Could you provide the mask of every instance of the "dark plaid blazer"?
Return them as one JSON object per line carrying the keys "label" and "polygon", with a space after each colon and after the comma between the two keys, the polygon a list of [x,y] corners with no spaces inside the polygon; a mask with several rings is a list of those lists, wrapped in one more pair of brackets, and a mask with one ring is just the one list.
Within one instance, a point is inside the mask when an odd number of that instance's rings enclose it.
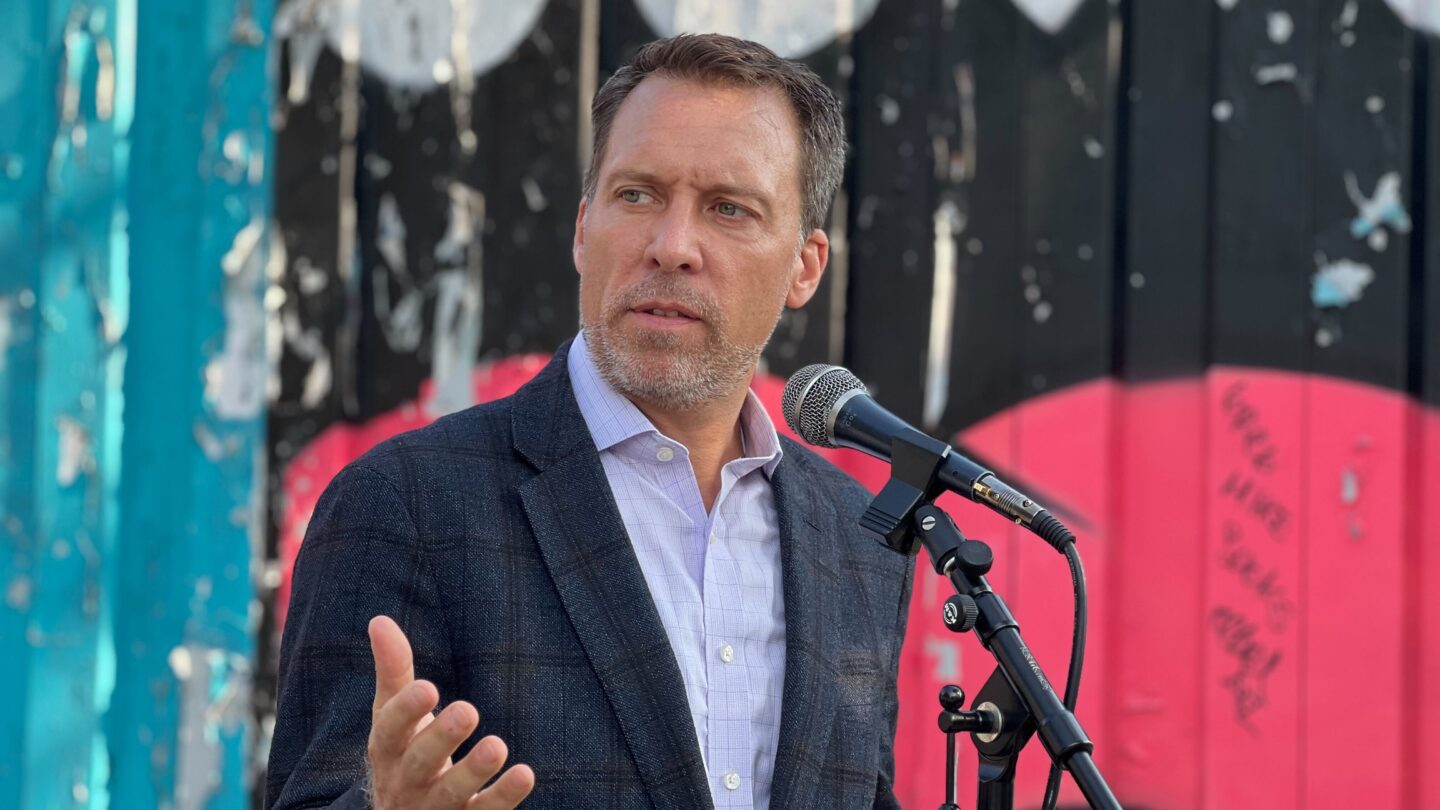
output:
{"label": "dark plaid blazer", "polygon": [[[321,496],[300,552],[281,650],[279,699],[267,780],[266,808],[365,807],[363,778],[375,680],[366,623],[378,613],[397,619],[414,649],[417,676],[434,681],[444,703],[463,698],[479,708],[481,725],[460,753],[489,733],[506,740],[514,761],[532,765],[538,781],[527,808],[709,808],[712,804],[682,678],[570,384],[563,346],[546,369],[513,396],[442,418],[428,427],[390,439],[345,468]],[[869,501],[865,490],[830,464],[789,439],[783,439],[784,456],[773,477],[781,537],[786,643],[781,725],[771,800],[773,809],[898,807],[892,790],[897,667],[914,564],[859,531],[856,519]]]}

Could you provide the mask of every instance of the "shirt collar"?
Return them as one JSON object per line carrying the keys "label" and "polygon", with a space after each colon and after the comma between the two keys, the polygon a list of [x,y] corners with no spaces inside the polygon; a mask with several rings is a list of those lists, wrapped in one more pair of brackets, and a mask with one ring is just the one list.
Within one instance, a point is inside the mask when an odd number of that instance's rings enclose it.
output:
{"label": "shirt collar", "polygon": [[[652,434],[658,437],[663,435],[634,403],[610,386],[593,363],[583,329],[574,340],[568,352],[567,359],[570,380],[581,412],[598,450],[604,452],[636,436]],[[778,435],[769,416],[753,390],[748,390],[740,414],[744,457],[731,463],[745,462],[737,472],[743,474],[757,467],[762,467],[767,478],[772,476],[783,455]]]}

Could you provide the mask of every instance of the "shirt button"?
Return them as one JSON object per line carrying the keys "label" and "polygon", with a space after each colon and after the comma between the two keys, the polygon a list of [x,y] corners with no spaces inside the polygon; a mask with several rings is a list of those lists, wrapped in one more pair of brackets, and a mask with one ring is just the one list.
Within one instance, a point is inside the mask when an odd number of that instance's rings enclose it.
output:
{"label": "shirt button", "polygon": [[720,648],[719,654],[722,661],[727,664],[732,662],[734,658],[734,651],[732,645],[726,644]]}
{"label": "shirt button", "polygon": [[656,458],[662,462],[670,462],[674,457],[674,453],[673,449],[667,446],[661,446],[656,453]]}
{"label": "shirt button", "polygon": [[727,789],[732,790],[736,790],[740,787],[741,779],[739,773],[731,772],[724,775],[724,784]]}

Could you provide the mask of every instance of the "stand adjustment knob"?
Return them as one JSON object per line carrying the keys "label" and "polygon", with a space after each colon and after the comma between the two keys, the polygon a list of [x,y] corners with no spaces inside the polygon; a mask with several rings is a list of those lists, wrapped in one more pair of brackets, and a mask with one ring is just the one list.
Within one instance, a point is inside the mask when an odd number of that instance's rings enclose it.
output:
{"label": "stand adjustment knob", "polygon": [[957,594],[947,599],[943,606],[943,620],[946,627],[953,632],[962,633],[973,629],[977,621],[979,612],[977,604],[973,598],[965,594]]}
{"label": "stand adjustment knob", "polygon": [[964,691],[960,686],[954,684],[950,684],[943,687],[939,694],[939,701],[943,709],[948,712],[955,712],[959,711],[963,708],[966,698]]}

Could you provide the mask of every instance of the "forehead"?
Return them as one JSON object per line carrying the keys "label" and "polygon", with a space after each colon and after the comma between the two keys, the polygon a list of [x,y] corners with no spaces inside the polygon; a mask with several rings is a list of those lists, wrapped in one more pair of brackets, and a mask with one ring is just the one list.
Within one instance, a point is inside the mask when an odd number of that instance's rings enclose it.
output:
{"label": "forehead", "polygon": [[773,194],[798,193],[801,151],[799,124],[788,100],[777,87],[759,88],[706,83],[653,75],[641,81],[620,106],[611,127],[600,173],[602,178],[624,171],[642,171],[675,181],[699,184],[742,184]]}

